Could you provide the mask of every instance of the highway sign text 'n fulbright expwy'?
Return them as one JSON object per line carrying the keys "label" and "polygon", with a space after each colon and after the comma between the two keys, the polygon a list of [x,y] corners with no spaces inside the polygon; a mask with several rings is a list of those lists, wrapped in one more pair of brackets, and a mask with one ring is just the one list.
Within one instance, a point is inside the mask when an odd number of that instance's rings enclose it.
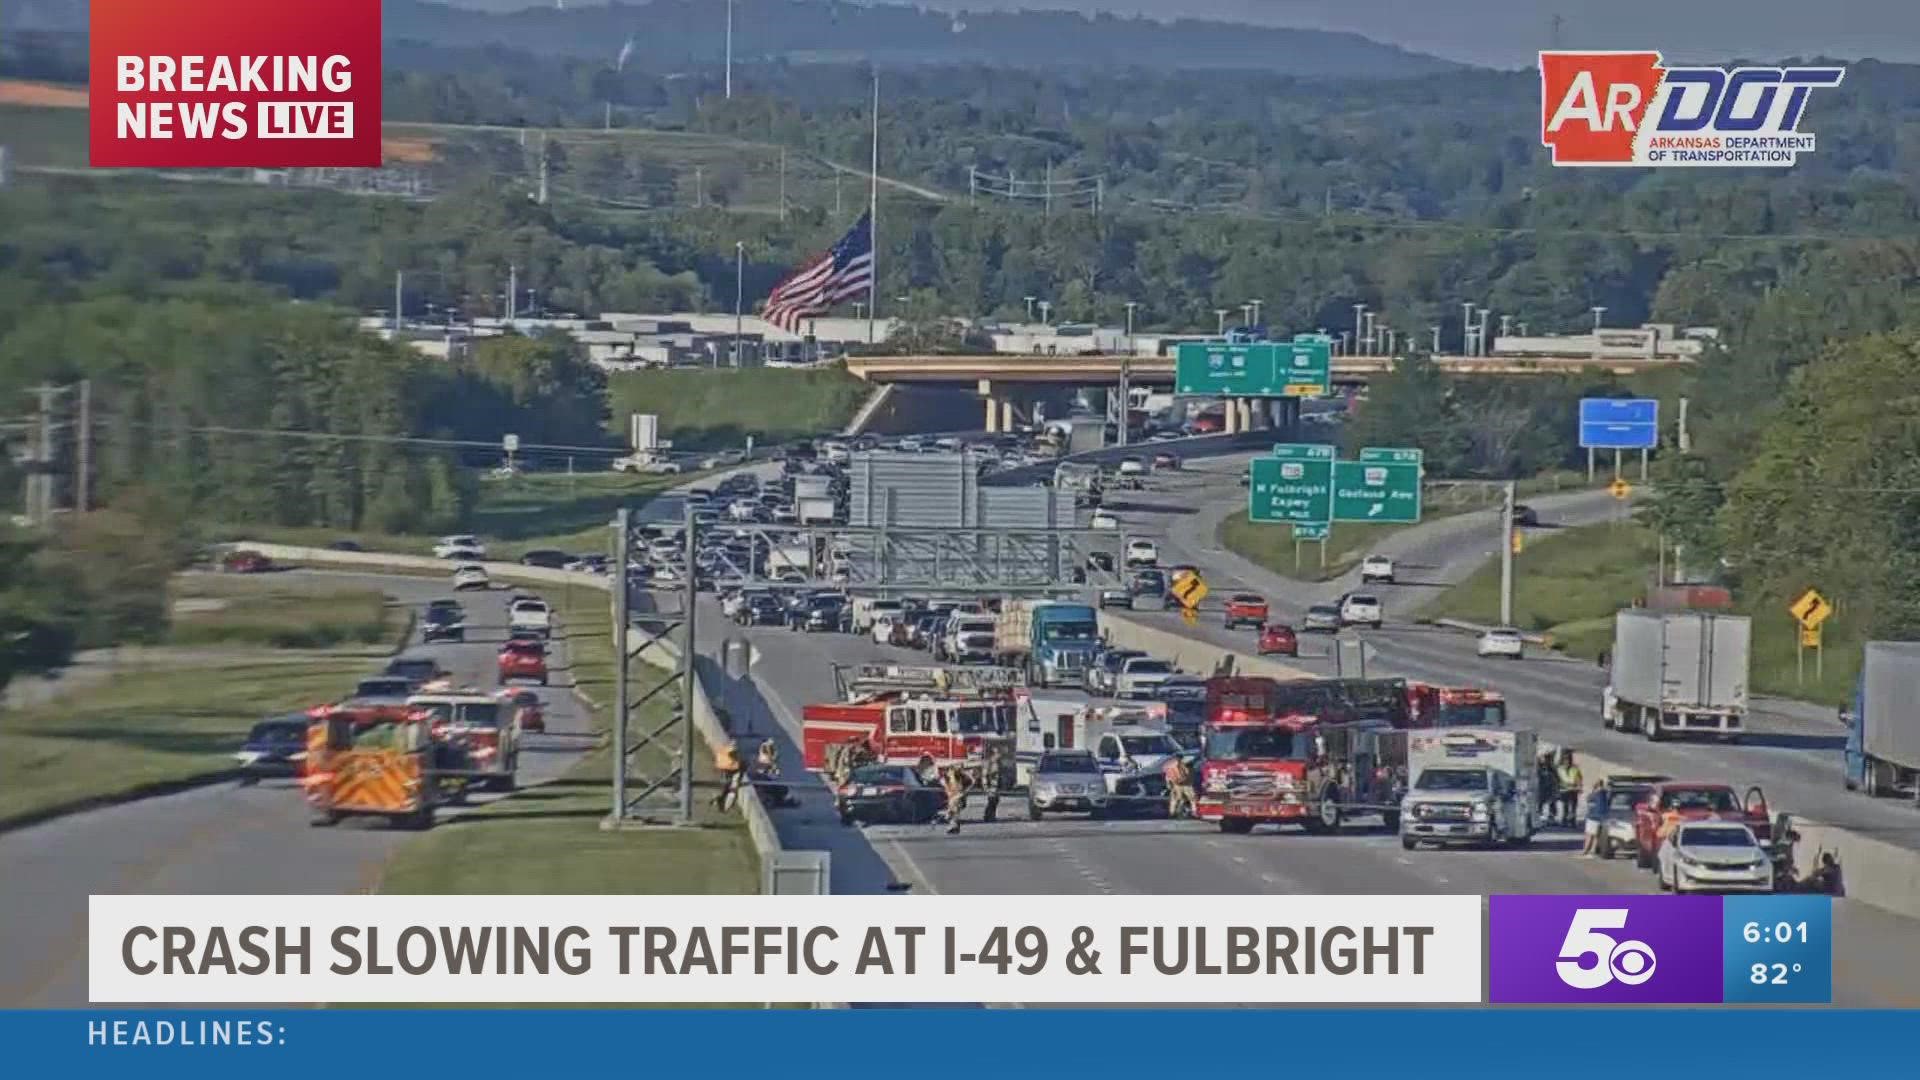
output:
{"label": "highway sign text 'n fulbright expwy'", "polygon": [[1341,462],[1334,464],[1333,521],[1386,523],[1417,523],[1421,517],[1421,465],[1405,462]]}
{"label": "highway sign text 'n fulbright expwy'", "polygon": [[1175,393],[1202,396],[1293,397],[1325,396],[1331,389],[1331,350],[1329,342],[1311,338],[1289,342],[1261,342],[1242,344],[1215,342],[1183,342],[1178,345],[1176,356]]}
{"label": "highway sign text 'n fulbright expwy'", "polygon": [[1584,398],[1579,403],[1579,446],[1584,449],[1652,449],[1659,443],[1658,403],[1657,399]]}
{"label": "highway sign text 'n fulbright expwy'", "polygon": [[1299,523],[1323,524],[1331,520],[1333,475],[1336,463],[1330,457],[1317,459],[1255,458],[1250,464],[1249,501],[1249,519],[1254,522]]}

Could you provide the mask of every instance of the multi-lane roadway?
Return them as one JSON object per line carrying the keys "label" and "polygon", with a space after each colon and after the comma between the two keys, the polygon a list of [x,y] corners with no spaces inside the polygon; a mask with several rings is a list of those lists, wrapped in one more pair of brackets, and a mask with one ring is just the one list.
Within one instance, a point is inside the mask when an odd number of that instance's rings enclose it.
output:
{"label": "multi-lane roadway", "polygon": [[[87,1003],[86,963],[88,896],[108,893],[299,894],[365,893],[377,889],[388,858],[411,834],[374,821],[349,819],[333,829],[312,829],[304,801],[291,781],[269,780],[251,788],[225,783],[61,817],[0,836],[0,1008],[75,1007]],[[544,693],[548,732],[526,737],[519,768],[522,785],[537,784],[565,773],[592,744],[590,721],[569,689],[564,637],[554,642],[554,683]],[[463,685],[496,686],[495,653],[506,636],[505,591],[460,594],[467,611],[466,643],[411,644],[406,654],[432,656]],[[353,587],[383,589],[395,602],[421,607],[431,598],[453,595],[446,581],[431,579],[288,571]],[[500,797],[476,794],[474,806]]]}
{"label": "multi-lane roadway", "polygon": [[[1235,894],[1328,893],[1616,893],[1653,891],[1653,878],[1624,861],[1581,859],[1577,833],[1550,830],[1522,850],[1402,850],[1394,836],[1356,821],[1337,836],[1317,837],[1291,830],[1230,837],[1203,823],[1150,820],[1096,822],[1068,817],[1027,822],[1018,801],[1003,803],[1001,821],[983,824],[976,806],[958,837],[931,826],[842,827],[818,782],[800,782],[801,805],[774,813],[785,844],[833,852],[835,892],[911,890],[963,894],[1149,893]],[[1589,665],[1553,658],[1478,662],[1470,635],[1393,624],[1439,583],[1457,581],[1497,548],[1497,511],[1440,521],[1384,539],[1380,550],[1397,556],[1407,583],[1381,590],[1389,607],[1389,628],[1365,635],[1375,649],[1372,673],[1491,687],[1508,694],[1515,722],[1535,727],[1554,740],[1673,773],[1762,782],[1780,807],[1815,813],[1857,798],[1794,775],[1822,773],[1832,729],[1807,716],[1769,715],[1762,733],[1740,747],[1645,744],[1598,730],[1599,673]],[[704,612],[708,650],[733,636],[750,642],[755,661],[748,679],[729,683],[709,664],[705,673],[736,718],[736,731],[781,740],[790,776],[797,770],[801,708],[833,696],[832,664],[887,659],[924,662],[924,653],[873,644],[863,637],[731,626],[714,607]],[[1212,536],[1218,521],[1246,498],[1236,479],[1241,458],[1223,458],[1155,479],[1143,493],[1115,498],[1123,532],[1157,538],[1163,564],[1194,563],[1220,593],[1245,588],[1265,593],[1282,619],[1351,586],[1340,582],[1308,585],[1277,579],[1218,550]],[[1862,905],[1844,903],[1838,916],[1839,1001],[1858,1005],[1920,1004],[1907,973],[1920,958],[1920,926]],[[1551,524],[1582,524],[1619,512],[1610,498],[1583,493],[1531,500]],[[1229,632],[1211,620],[1186,630],[1172,614],[1130,615],[1232,650],[1250,651],[1251,631]],[[1331,674],[1325,646],[1310,639],[1301,667]],[[1853,806],[1856,817],[1901,820],[1904,807]]]}

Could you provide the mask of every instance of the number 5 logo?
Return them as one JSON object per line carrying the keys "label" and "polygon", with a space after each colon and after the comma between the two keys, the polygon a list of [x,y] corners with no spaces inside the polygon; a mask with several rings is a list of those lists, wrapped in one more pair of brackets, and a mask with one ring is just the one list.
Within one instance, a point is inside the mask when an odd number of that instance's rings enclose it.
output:
{"label": "number 5 logo", "polygon": [[[1629,914],[1628,910],[1582,908],[1575,911],[1560,950],[1557,973],[1562,982],[1572,988],[1585,990],[1598,989],[1616,980],[1629,985],[1639,985],[1648,981],[1654,973],[1657,958],[1650,946],[1639,940],[1618,941],[1601,930],[1624,930]],[[1581,961],[1590,955],[1595,959],[1591,966],[1583,965]]]}

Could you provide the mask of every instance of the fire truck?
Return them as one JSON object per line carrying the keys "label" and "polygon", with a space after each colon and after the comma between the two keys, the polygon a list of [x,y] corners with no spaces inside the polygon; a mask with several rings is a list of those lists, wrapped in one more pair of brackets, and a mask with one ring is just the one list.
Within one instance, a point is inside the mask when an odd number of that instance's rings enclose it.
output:
{"label": "fire truck", "polygon": [[384,816],[397,827],[423,829],[432,826],[439,793],[433,770],[434,746],[429,725],[423,717],[403,710],[366,711],[323,707],[309,711],[306,755],[301,783],[314,826],[331,826],[347,815]]}
{"label": "fire truck", "polygon": [[803,706],[803,760],[808,770],[827,772],[833,746],[864,743],[878,761],[916,766],[929,757],[936,767],[961,766],[979,786],[985,782],[985,764],[992,748],[1001,749],[998,788],[1011,789],[1015,783],[1014,733],[1017,725],[1014,692],[1022,673],[1012,668],[863,664],[834,666],[834,675],[840,701]]}
{"label": "fire truck", "polygon": [[1507,708],[1503,697],[1496,692],[1475,688],[1445,687],[1415,682],[1407,685],[1409,726],[1423,729],[1432,728],[1471,727],[1502,728],[1507,727]]}
{"label": "fire truck", "polygon": [[456,797],[463,793],[464,784],[471,783],[493,790],[512,791],[516,786],[520,732],[511,705],[484,691],[466,690],[415,693],[406,701],[408,715],[426,721],[435,750],[434,772],[444,781],[452,781]]}
{"label": "fire truck", "polygon": [[1387,829],[1398,830],[1400,800],[1405,788],[1405,735],[1383,721],[1353,719],[1337,687],[1328,680],[1283,681],[1257,677],[1228,676],[1209,679],[1196,804],[1197,817],[1216,822],[1225,833],[1247,833],[1258,823],[1299,824],[1314,833],[1332,832],[1350,815],[1378,814]]}

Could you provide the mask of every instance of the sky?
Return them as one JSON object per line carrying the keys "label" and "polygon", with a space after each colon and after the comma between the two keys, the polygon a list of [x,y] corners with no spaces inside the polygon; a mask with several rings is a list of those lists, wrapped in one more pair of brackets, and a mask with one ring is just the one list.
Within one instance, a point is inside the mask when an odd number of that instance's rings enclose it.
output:
{"label": "sky", "polygon": [[1823,55],[1920,63],[1920,0],[917,0],[923,6],[944,9],[1047,8],[1149,15],[1158,18],[1187,16],[1257,24],[1355,32],[1380,41],[1469,63],[1506,68],[1533,67],[1537,49],[1551,46],[1553,14],[1562,16],[1558,47],[1572,49],[1660,48],[1668,59],[1693,61]]}

